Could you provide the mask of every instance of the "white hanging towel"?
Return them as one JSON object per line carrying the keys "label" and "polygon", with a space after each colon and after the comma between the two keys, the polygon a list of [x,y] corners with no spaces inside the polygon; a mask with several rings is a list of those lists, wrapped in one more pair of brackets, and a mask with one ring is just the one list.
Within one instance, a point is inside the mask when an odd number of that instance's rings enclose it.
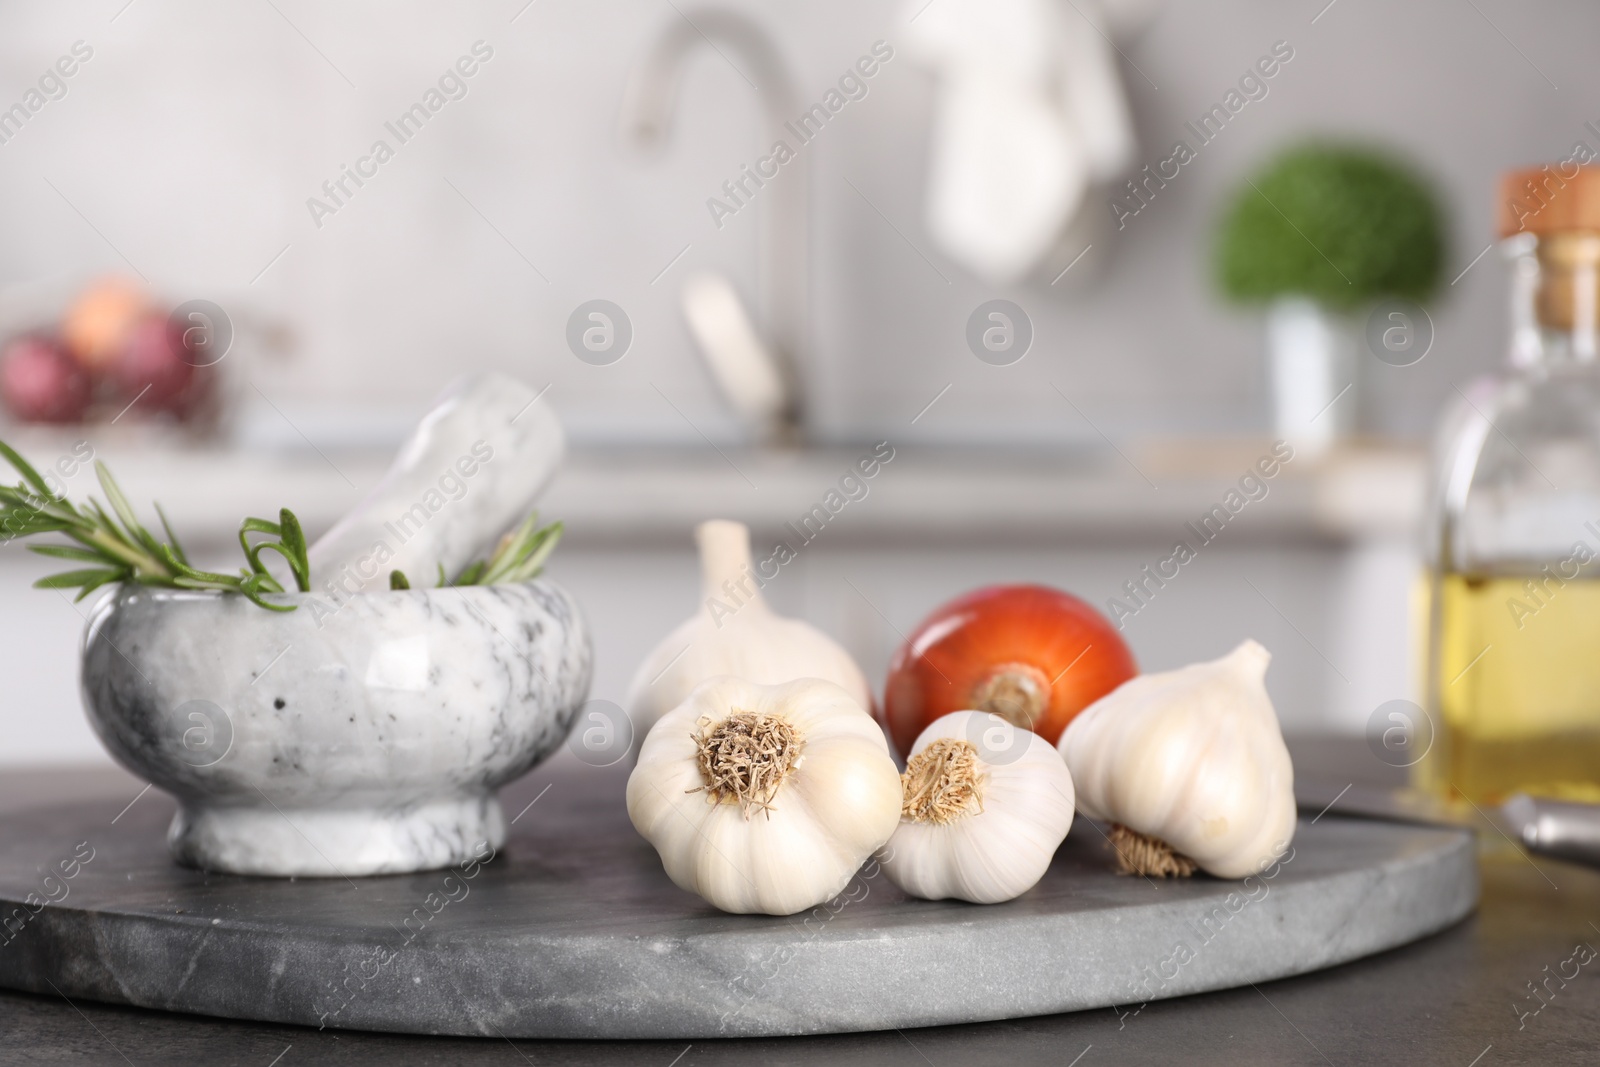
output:
{"label": "white hanging towel", "polygon": [[936,72],[938,87],[927,203],[927,223],[931,234],[949,256],[992,284],[1007,284],[1025,276],[1048,254],[1062,230],[1081,208],[1091,184],[1108,181],[1130,168],[1136,143],[1101,0],[931,0],[909,0],[905,36],[910,53]]}

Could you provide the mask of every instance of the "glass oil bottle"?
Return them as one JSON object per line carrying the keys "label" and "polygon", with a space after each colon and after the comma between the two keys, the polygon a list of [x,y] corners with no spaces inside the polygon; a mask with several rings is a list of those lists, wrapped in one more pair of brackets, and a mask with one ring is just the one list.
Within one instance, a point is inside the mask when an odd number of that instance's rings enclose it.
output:
{"label": "glass oil bottle", "polygon": [[1547,167],[1508,174],[1502,186],[1501,237],[1513,271],[1511,358],[1503,371],[1459,389],[1436,442],[1434,484],[1427,548],[1429,568],[1425,685],[1435,736],[1427,755],[1416,767],[1418,782],[1438,794],[1495,804],[1516,792],[1600,802],[1600,363],[1597,359],[1597,305],[1600,301],[1600,167]]}

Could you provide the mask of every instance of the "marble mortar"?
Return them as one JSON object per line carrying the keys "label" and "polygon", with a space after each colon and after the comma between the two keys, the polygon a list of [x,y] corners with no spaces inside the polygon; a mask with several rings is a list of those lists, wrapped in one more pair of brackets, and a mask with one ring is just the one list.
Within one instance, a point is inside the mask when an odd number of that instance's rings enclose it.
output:
{"label": "marble mortar", "polygon": [[593,653],[586,625],[573,597],[551,581],[540,579],[525,584],[374,592],[352,596],[334,613],[309,611],[309,594],[287,594],[281,601],[301,604],[293,613],[270,612],[234,594],[125,587],[99,604],[85,631],[81,682],[89,721],[115,760],[178,798],[178,809],[167,834],[171,853],[180,864],[238,874],[349,877],[442,868],[468,861],[481,840],[500,848],[507,825],[495,791],[553,753],[564,741],[590,686]]}

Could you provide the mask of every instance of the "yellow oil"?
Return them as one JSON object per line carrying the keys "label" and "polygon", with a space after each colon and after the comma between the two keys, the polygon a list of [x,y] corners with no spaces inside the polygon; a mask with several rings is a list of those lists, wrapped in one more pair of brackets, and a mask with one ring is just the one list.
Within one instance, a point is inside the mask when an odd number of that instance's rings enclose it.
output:
{"label": "yellow oil", "polygon": [[1446,574],[1436,576],[1433,602],[1438,613],[1429,663],[1437,735],[1432,748],[1417,768],[1419,783],[1439,793],[1494,804],[1517,792],[1600,802],[1600,580],[1589,578],[1561,581],[1546,575],[1530,576]]}

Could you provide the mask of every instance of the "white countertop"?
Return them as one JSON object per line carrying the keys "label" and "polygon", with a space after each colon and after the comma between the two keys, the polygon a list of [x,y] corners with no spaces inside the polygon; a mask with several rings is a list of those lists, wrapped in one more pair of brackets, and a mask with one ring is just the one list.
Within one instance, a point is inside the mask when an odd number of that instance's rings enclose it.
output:
{"label": "white countertop", "polygon": [[[1168,442],[1094,455],[940,450],[902,446],[867,484],[867,495],[844,505],[830,525],[830,539],[862,542],[1167,540],[1212,508],[1270,446],[1263,442]],[[759,530],[776,530],[817,506],[871,445],[792,453],[665,449],[574,452],[540,504],[546,518],[565,520],[571,538],[593,542],[680,544],[699,520],[715,516],[741,519]],[[159,499],[184,540],[202,546],[232,539],[244,515],[275,517],[279,506],[291,506],[314,538],[378,481],[389,458],[373,454],[255,453],[111,445],[98,450],[140,512]],[[1324,541],[1411,538],[1422,509],[1427,470],[1419,450],[1370,447],[1347,449],[1315,463],[1296,459],[1268,482],[1268,496],[1247,506],[1239,537]],[[71,440],[37,437],[15,442],[32,459],[47,465]],[[70,480],[73,497],[99,491],[87,471]]]}

